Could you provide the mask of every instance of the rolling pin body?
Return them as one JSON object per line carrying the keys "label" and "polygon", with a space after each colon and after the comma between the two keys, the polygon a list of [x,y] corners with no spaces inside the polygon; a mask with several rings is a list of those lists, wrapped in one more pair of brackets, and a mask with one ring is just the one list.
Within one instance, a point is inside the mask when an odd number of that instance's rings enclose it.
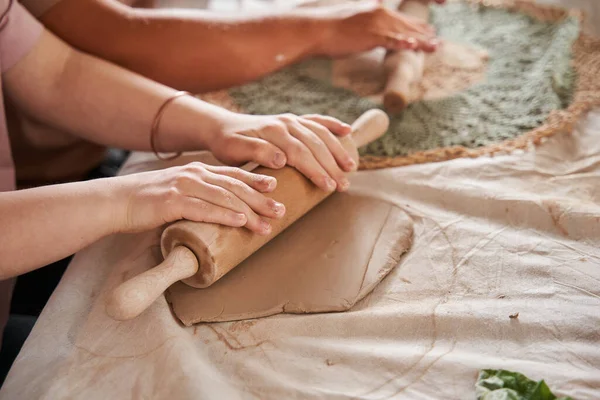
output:
{"label": "rolling pin body", "polygon": [[[272,228],[271,234],[264,236],[256,234],[244,228],[235,228],[214,224],[185,221],[175,222],[164,230],[161,239],[161,248],[165,261],[158,266],[135,277],[116,288],[108,297],[106,311],[112,317],[119,320],[131,319],[140,314],[171,285],[180,280],[193,287],[202,288],[208,287],[256,251],[331,194],[320,189],[294,168],[287,167],[277,170],[260,167],[252,172],[276,177],[278,183],[277,189],[266,195],[287,206],[284,218],[270,220]],[[383,134],[387,129],[389,121],[387,115],[380,110],[369,110],[353,123],[352,136],[339,139],[345,148],[357,162],[358,154],[357,148],[372,141]]]}
{"label": "rolling pin body", "polygon": [[[383,101],[385,109],[393,113],[400,112],[412,101],[414,96],[412,93],[414,84],[422,79],[425,61],[425,55],[423,52],[410,50],[388,51],[384,61],[384,68],[387,79],[387,81],[384,91]],[[420,0],[404,0],[397,9],[401,12],[427,21],[429,18],[429,9],[427,3]]]}

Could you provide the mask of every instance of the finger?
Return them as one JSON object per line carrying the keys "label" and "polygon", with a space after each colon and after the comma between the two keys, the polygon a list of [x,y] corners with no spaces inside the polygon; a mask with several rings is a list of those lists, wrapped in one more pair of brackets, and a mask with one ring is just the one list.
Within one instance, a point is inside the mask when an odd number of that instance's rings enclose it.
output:
{"label": "finger", "polygon": [[434,52],[438,48],[440,43],[439,39],[435,38],[431,39],[432,38],[414,38],[417,42],[417,49],[426,52]]}
{"label": "finger", "polygon": [[348,172],[352,171],[356,168],[356,164],[350,155],[338,140],[324,127],[322,125],[310,120],[301,117],[300,123],[318,135],[319,137],[325,144],[335,159],[338,165]]}
{"label": "finger", "polygon": [[233,193],[220,186],[214,185],[209,182],[210,178],[215,174],[205,169],[202,175],[190,174],[182,182],[180,190],[188,197],[192,197],[200,199],[217,206],[231,210],[237,213],[243,213],[246,218],[246,222],[245,226],[249,229],[260,234],[268,234],[271,230],[270,224],[262,219],[256,214],[252,208]]}
{"label": "finger", "polygon": [[341,170],[332,154],[323,140],[319,136],[319,135],[297,121],[289,125],[290,133],[304,144],[310,151],[316,160],[327,173],[331,177],[336,181],[336,186],[338,190],[343,191],[347,189],[349,185],[349,183],[343,171]]}
{"label": "finger", "polygon": [[410,16],[410,18],[409,23],[412,28],[422,34],[432,36],[436,34],[436,28],[425,20],[421,19],[422,18]]}
{"label": "finger", "polygon": [[352,129],[351,126],[333,117],[313,114],[301,116],[302,118],[310,120],[322,125],[330,131],[335,134],[339,136],[345,136],[351,133]]}
{"label": "finger", "polygon": [[[395,30],[397,34],[414,35],[419,35],[431,36],[435,35],[436,30],[434,26],[428,23],[428,21],[416,16],[411,15],[400,11],[394,11],[387,9],[385,10],[391,18],[391,24],[389,27],[391,31]],[[385,34],[390,33],[381,31],[378,33]]]}
{"label": "finger", "polygon": [[394,37],[390,36],[386,37],[383,46],[384,47],[389,50],[416,50],[417,46],[417,43],[415,39],[402,36],[399,35]]}
{"label": "finger", "polygon": [[219,224],[234,227],[241,227],[245,225],[247,221],[246,216],[242,213],[238,213],[230,209],[218,206],[201,199],[193,197],[188,197],[184,196],[181,200],[182,204],[181,206],[182,210],[181,217],[184,219],[197,222],[203,222]]}
{"label": "finger", "polygon": [[230,153],[236,153],[236,161],[239,162],[252,161],[264,166],[275,169],[282,168],[286,163],[286,158],[284,152],[269,142],[258,138],[247,136],[238,135],[232,143],[226,143],[225,146],[232,146]]}
{"label": "finger", "polygon": [[390,16],[392,19],[388,27],[378,27],[370,33],[383,36],[390,34],[421,35],[430,36],[435,33],[435,28],[423,20],[400,12],[386,11],[392,14]]}
{"label": "finger", "polygon": [[206,176],[205,181],[213,185],[221,187],[232,193],[249,206],[255,212],[263,216],[271,218],[281,218],[285,213],[285,209],[284,205],[272,199],[265,196],[241,181],[226,175],[214,173],[211,173]]}
{"label": "finger", "polygon": [[[252,208],[233,193],[220,186],[211,184],[207,184],[203,189],[202,198],[211,203],[221,207],[228,208],[236,212],[245,214],[247,220],[245,227],[254,232],[260,234],[265,235],[271,233],[271,227],[269,223],[258,215]],[[210,171],[207,175],[211,175]]]}
{"label": "finger", "polygon": [[206,169],[211,172],[225,175],[243,182],[247,185],[261,193],[268,193],[273,191],[277,185],[277,180],[273,177],[249,172],[243,169],[234,167],[212,166],[205,166]]}
{"label": "finger", "polygon": [[[282,122],[280,128],[264,130],[260,132],[261,138],[270,142],[284,151],[289,165],[297,169],[317,186],[323,190],[328,191],[334,191],[338,185],[327,173],[315,158],[310,150],[299,140],[290,134],[289,129],[286,123]],[[290,123],[295,119],[285,117],[286,121]]]}
{"label": "finger", "polygon": [[386,38],[392,47],[395,40],[398,47],[398,49],[407,49],[411,50],[428,52],[432,52],[436,50],[439,44],[439,40],[435,39],[430,39],[419,37],[407,37],[403,35],[391,35]]}
{"label": "finger", "polygon": [[403,22],[404,25],[399,29],[397,31],[398,34],[414,35],[435,36],[436,30],[434,27],[423,20],[415,17],[404,16],[405,20]]}

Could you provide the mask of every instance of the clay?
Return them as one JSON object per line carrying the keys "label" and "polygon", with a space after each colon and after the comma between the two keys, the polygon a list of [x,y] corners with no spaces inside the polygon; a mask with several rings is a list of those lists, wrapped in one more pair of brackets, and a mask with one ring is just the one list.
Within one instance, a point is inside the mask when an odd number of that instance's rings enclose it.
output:
{"label": "clay", "polygon": [[[204,288],[211,285],[285,229],[332,193],[321,190],[294,168],[287,166],[278,170],[272,170],[262,167],[256,168],[253,172],[271,176],[277,179],[278,184],[277,189],[266,195],[286,205],[286,212],[283,218],[271,220],[272,232],[265,236],[257,235],[244,228],[234,228],[213,224],[188,221],[178,221],[166,228],[161,238],[161,248],[165,260],[155,268],[137,276],[116,288],[107,299],[106,310],[111,317],[120,320],[130,319],[139,315],[172,284],[183,279],[185,283],[196,288]],[[340,143],[358,163],[358,154],[357,147],[365,144],[381,136],[387,129],[389,122],[387,115],[379,109],[373,109],[364,113],[353,123],[351,135],[340,138]]]}
{"label": "clay", "polygon": [[[282,219],[271,220],[272,232],[266,236],[257,235],[246,229],[227,227],[211,224],[188,221],[180,221],[167,227],[162,235],[161,248],[165,258],[178,246],[188,247],[196,256],[200,265],[198,272],[185,280],[186,284],[198,288],[205,288],[211,285],[253,253],[330,195],[331,193],[322,191],[296,169],[290,167],[274,170],[263,167],[259,167],[254,170],[255,173],[275,177],[278,183],[277,189],[266,195],[285,205],[286,212]],[[373,109],[363,114],[352,125],[353,130],[352,135],[340,138],[340,142],[357,164],[359,160],[357,148],[381,136],[387,129],[389,122],[388,118],[381,110]]]}
{"label": "clay", "polygon": [[281,234],[210,287],[198,290],[179,281],[167,291],[167,297],[177,317],[187,326],[200,322],[227,321],[261,317],[281,313],[310,313],[348,310],[374,288],[398,263],[399,257],[410,248],[413,230],[410,218],[399,208],[379,200],[345,194],[335,194],[314,209]]}

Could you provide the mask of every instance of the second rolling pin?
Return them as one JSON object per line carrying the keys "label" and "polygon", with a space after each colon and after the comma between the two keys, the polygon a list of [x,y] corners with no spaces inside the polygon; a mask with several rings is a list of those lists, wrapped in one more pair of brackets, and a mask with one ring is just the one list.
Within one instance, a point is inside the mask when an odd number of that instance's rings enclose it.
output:
{"label": "second rolling pin", "polygon": [[[394,52],[390,51],[386,56],[384,62],[384,68],[387,79],[387,82],[384,90],[383,101],[385,109],[393,114],[402,111],[408,104],[414,100],[414,85],[422,79],[425,61],[425,55],[422,51],[404,50]],[[400,5],[398,9],[402,13],[425,20],[429,20],[429,10],[427,2],[423,0],[405,0]]]}
{"label": "second rolling pin", "polygon": [[[188,221],[175,222],[164,230],[161,237],[161,249],[165,260],[157,266],[119,285],[107,298],[106,311],[112,317],[119,320],[126,320],[136,317],[155,301],[169,286],[180,280],[193,287],[200,288],[208,287],[264,245],[331,194],[320,189],[294,168],[287,167],[277,170],[260,167],[253,172],[276,177],[278,184],[276,189],[267,195],[286,206],[286,213],[283,218],[271,220],[272,232],[266,236],[258,235],[244,228],[236,228],[213,224]],[[388,128],[389,120],[386,114],[380,110],[370,110],[357,119],[352,126],[352,135],[339,140],[358,163],[358,148],[380,137]]]}

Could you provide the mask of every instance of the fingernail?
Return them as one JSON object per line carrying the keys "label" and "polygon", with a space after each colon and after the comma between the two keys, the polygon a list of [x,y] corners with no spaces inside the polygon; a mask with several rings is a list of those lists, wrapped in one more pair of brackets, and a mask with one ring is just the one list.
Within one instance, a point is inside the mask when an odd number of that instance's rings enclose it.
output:
{"label": "fingernail", "polygon": [[337,186],[336,182],[332,179],[328,177],[326,178],[325,179],[325,183],[328,191],[332,192],[333,190],[334,192]]}
{"label": "fingernail", "polygon": [[263,220],[261,220],[260,225],[261,231],[266,234],[269,234],[271,231],[271,226],[267,221]]}
{"label": "fingernail", "polygon": [[274,157],[273,161],[275,166],[279,167],[283,167],[285,165],[286,161],[284,154],[277,152]]}
{"label": "fingernail", "polygon": [[241,213],[236,213],[235,216],[235,222],[239,224],[241,226],[245,225],[247,219],[246,218],[245,214]]}
{"label": "fingernail", "polygon": [[350,183],[346,178],[342,179],[339,186],[339,190],[341,191],[345,191],[349,188],[350,184]]}
{"label": "fingernail", "polygon": [[285,206],[282,204],[273,200],[271,200],[271,207],[275,214],[279,216],[283,215],[285,212]]}
{"label": "fingernail", "polygon": [[344,123],[343,124],[343,128],[344,128],[347,133],[348,131],[348,133],[352,131],[352,129],[351,125]]}
{"label": "fingernail", "polygon": [[267,178],[263,178],[262,182],[265,186],[266,184],[266,190],[268,190],[268,191],[272,190],[276,187],[276,183],[277,183],[276,179],[271,177],[265,177]]}
{"label": "fingernail", "polygon": [[356,162],[352,159],[348,159],[346,164],[349,171],[350,170],[354,170],[356,167]]}

